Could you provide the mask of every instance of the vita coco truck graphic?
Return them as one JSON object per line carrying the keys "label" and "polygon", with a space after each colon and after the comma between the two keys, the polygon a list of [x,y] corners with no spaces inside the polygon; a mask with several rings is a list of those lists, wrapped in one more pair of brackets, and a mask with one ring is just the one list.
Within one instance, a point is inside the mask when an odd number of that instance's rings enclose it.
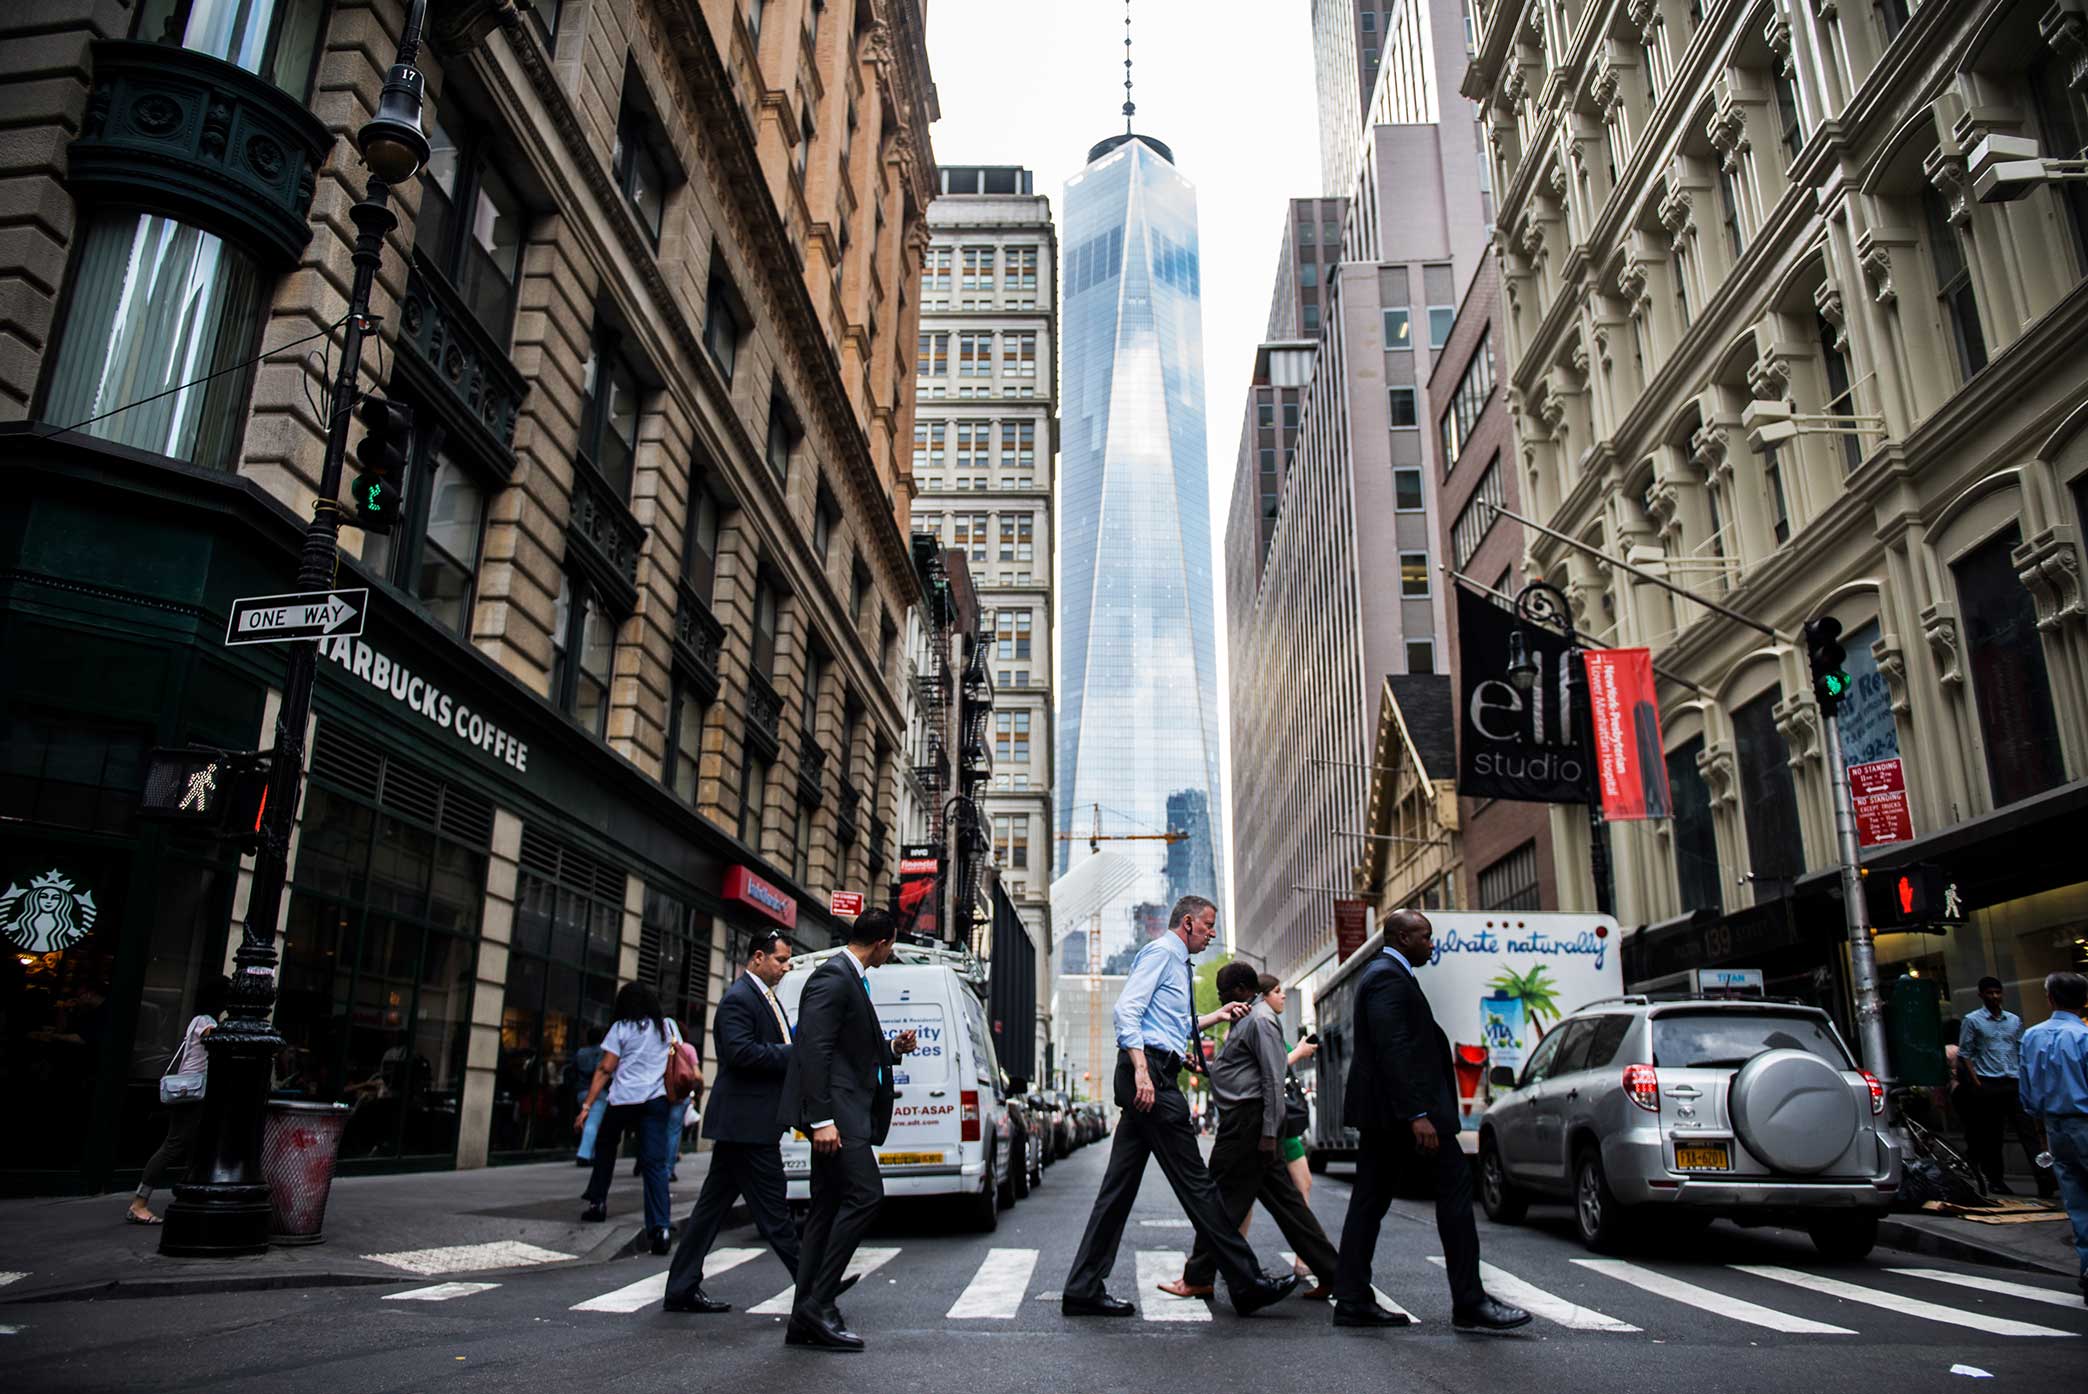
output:
{"label": "vita coco truck graphic", "polygon": [[[1585,1003],[1623,991],[1617,922],[1601,915],[1552,912],[1437,912],[1428,912],[1434,929],[1432,959],[1416,973],[1436,1020],[1450,1042],[1457,1076],[1463,1139],[1469,1151],[1479,1121],[1499,1084],[1513,1079],[1550,1026]],[[1342,1106],[1353,1037],[1354,989],[1361,972],[1385,946],[1381,929],[1329,975],[1308,1004],[1307,1019],[1315,1023],[1322,1043],[1316,1062],[1315,1116],[1312,1137],[1314,1166],[1354,1155],[1357,1133],[1344,1123]]]}

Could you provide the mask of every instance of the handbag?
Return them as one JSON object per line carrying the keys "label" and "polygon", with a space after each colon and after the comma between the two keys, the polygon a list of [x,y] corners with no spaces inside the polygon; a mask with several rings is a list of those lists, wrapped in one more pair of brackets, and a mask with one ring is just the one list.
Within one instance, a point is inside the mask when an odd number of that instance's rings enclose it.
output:
{"label": "handbag", "polygon": [[1304,1136],[1310,1125],[1310,1110],[1302,1088],[1294,1075],[1287,1075],[1284,1088],[1285,1098],[1284,1115],[1278,1134],[1279,1138],[1285,1140]]}
{"label": "handbag", "polygon": [[170,1058],[166,1068],[159,1080],[158,1091],[161,1104],[166,1105],[196,1103],[203,1099],[207,1081],[207,1070],[176,1073],[174,1068],[183,1058],[196,1034],[193,1023]]}
{"label": "handbag", "polygon": [[677,1025],[670,1025],[673,1041],[669,1048],[664,1080],[667,1097],[674,1103],[700,1098],[702,1083],[700,1065],[694,1047],[682,1039]]}

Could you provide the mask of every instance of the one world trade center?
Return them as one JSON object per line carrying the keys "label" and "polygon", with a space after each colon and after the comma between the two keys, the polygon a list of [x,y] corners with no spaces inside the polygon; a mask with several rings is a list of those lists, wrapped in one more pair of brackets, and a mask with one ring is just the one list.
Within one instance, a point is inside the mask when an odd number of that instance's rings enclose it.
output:
{"label": "one world trade center", "polygon": [[1130,951],[1164,926],[1168,909],[1184,893],[1218,902],[1225,942],[1219,696],[1215,649],[1195,190],[1175,167],[1169,147],[1152,137],[1125,133],[1097,144],[1064,191],[1063,358],[1059,587],[1061,705],[1056,765],[1060,876],[1081,872],[1095,830],[1109,875],[1072,875],[1090,894],[1061,928],[1069,971],[1123,972]]}

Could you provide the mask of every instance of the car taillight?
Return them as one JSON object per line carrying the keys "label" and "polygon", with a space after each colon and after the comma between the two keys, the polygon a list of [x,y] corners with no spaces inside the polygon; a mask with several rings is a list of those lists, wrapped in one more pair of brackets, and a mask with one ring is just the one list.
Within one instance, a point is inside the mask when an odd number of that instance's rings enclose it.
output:
{"label": "car taillight", "polygon": [[981,1118],[979,1104],[979,1095],[977,1091],[962,1091],[960,1099],[961,1142],[976,1142],[981,1140]]}
{"label": "car taillight", "polygon": [[1859,1072],[1869,1088],[1871,1113],[1875,1116],[1882,1114],[1885,1102],[1885,1087],[1878,1078],[1867,1070]]}
{"label": "car taillight", "polygon": [[1659,1113],[1659,1101],[1657,1071],[1654,1066],[1646,1064],[1631,1064],[1624,1069],[1622,1080],[1622,1087],[1632,1102],[1641,1108],[1651,1112]]}

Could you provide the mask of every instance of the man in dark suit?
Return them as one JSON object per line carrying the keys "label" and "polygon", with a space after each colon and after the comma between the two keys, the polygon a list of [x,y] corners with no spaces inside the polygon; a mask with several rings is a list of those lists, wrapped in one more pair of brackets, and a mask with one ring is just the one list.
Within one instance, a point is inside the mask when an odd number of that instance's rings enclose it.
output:
{"label": "man in dark suit", "polygon": [[1489,1297],[1482,1288],[1470,1166],[1457,1140],[1460,1116],[1451,1048],[1414,976],[1431,959],[1433,929],[1425,915],[1407,909],[1387,917],[1383,950],[1361,974],[1356,985],[1351,1061],[1344,1101],[1345,1119],[1361,1133],[1356,1176],[1344,1225],[1334,1289],[1334,1325],[1359,1327],[1402,1326],[1408,1318],[1376,1305],[1371,1282],[1371,1266],[1381,1224],[1401,1175],[1430,1176],[1436,1193],[1437,1225],[1453,1300],[1453,1327],[1468,1331],[1505,1331],[1528,1323],[1530,1314]]}
{"label": "man in dark suit", "polygon": [[713,1142],[709,1170],[670,1267],[665,1302],[666,1311],[711,1314],[731,1311],[731,1305],[703,1292],[703,1264],[734,1200],[743,1194],[757,1228],[795,1280],[799,1263],[799,1240],[788,1210],[777,1119],[791,1055],[791,1034],[785,1013],[772,992],[788,968],[792,947],[788,937],[771,930],[754,933],[744,973],[720,997],[713,1028],[717,1074],[703,1117],[702,1135]]}
{"label": "man in dark suit", "polygon": [[914,1033],[908,1029],[887,1042],[870,994],[867,971],[890,961],[898,923],[891,913],[875,908],[855,920],[847,947],[812,971],[800,999],[797,1030],[785,1080],[779,1122],[810,1135],[810,1205],[803,1234],[793,1309],[786,1330],[786,1344],[838,1351],[861,1351],[866,1343],[846,1326],[835,1303],[848,1262],[881,1203],[883,1187],[875,1148],[886,1140],[894,1102],[893,1067],[897,1057],[915,1049]]}

